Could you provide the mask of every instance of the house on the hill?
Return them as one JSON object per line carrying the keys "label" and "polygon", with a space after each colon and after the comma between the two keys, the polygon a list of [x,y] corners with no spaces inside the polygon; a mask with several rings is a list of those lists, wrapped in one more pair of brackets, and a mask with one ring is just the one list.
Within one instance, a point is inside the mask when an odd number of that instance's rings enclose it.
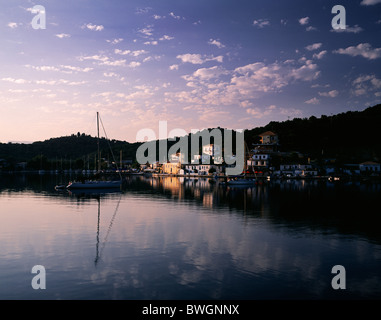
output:
{"label": "house on the hill", "polygon": [[269,145],[270,144],[278,144],[278,135],[271,131],[267,131],[259,135],[261,139],[261,144]]}
{"label": "house on the hill", "polygon": [[268,153],[277,152],[278,150],[279,143],[279,139],[277,134],[271,131],[267,131],[263,133],[258,135],[260,138],[260,143],[258,144],[253,144],[254,149],[254,153]]}

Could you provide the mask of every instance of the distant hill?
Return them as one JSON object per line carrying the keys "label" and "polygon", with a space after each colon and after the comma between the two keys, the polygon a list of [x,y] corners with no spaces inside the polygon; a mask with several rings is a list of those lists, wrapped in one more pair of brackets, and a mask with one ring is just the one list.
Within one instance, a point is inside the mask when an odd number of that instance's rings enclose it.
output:
{"label": "distant hill", "polygon": [[[28,162],[35,158],[40,157],[54,161],[63,161],[67,162],[72,160],[73,162],[79,159],[83,159],[85,163],[87,159],[94,158],[97,151],[97,138],[88,135],[77,133],[79,134],[56,138],[52,138],[48,140],[35,142],[31,144],[16,143],[0,144],[0,159],[4,159],[11,163],[19,162],[23,161]],[[117,160],[119,160],[120,150],[122,154],[123,159],[129,159],[133,160],[135,158],[136,150],[140,143],[130,143],[123,141],[115,140],[107,141],[104,137],[99,140],[102,157],[108,158],[112,160],[109,143]]]}
{"label": "distant hill", "polygon": [[[381,118],[381,104],[368,108],[363,111],[350,111],[330,116],[323,115],[319,118],[312,116],[308,118],[298,118],[281,122],[270,122],[267,126],[250,129],[245,131],[245,139],[249,146],[253,143],[258,143],[259,139],[258,135],[266,131],[272,131],[279,135],[280,151],[295,151],[307,154],[313,158],[332,157],[342,161],[352,162],[367,160],[381,160],[381,142],[380,138]],[[9,163],[37,161],[78,161],[94,161],[97,150],[97,139],[88,135],[78,133],[67,136],[36,142],[30,144],[18,143],[0,144],[0,159],[4,159]],[[141,143],[129,143],[124,141],[114,140],[108,141],[104,137],[100,141],[100,148],[102,152],[102,157],[112,160],[109,143],[117,160],[121,150],[123,159],[135,159],[137,149]],[[168,149],[173,142],[168,144]]]}
{"label": "distant hill", "polygon": [[323,115],[319,119],[313,116],[309,118],[297,118],[282,122],[271,122],[265,126],[252,129],[245,132],[245,138],[249,143],[258,142],[258,135],[267,131],[272,131],[278,134],[281,151],[296,151],[310,155],[312,158],[329,157],[348,162],[353,161],[377,160],[381,159],[381,142],[380,138],[381,124],[381,104],[368,108],[363,111],[350,111],[330,116]]}

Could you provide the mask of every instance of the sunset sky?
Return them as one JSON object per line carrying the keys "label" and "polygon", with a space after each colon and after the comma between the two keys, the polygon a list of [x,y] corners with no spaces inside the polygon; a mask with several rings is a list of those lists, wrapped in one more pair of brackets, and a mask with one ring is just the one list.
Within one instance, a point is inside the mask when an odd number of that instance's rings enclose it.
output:
{"label": "sunset sky", "polygon": [[[168,121],[168,129],[181,128],[187,131],[217,126],[235,129],[250,128],[265,125],[271,121],[281,121],[298,117],[329,115],[352,110],[361,110],[381,102],[381,0],[306,1],[208,0],[151,0],[94,0],[38,1],[0,0],[0,142],[5,143],[11,141],[30,142],[82,132],[96,135],[95,115],[99,110],[109,138],[134,142],[138,131],[147,127],[158,132],[159,121]],[[337,3],[346,8],[346,30],[333,30],[331,9]],[[31,12],[35,5],[45,6],[46,29],[33,29],[32,20],[37,14]]]}

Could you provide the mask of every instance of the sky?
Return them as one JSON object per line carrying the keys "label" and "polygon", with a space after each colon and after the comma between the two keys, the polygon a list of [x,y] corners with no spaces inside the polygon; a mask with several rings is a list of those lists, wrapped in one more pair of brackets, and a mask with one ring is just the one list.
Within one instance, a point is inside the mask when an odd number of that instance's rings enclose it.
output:
{"label": "sky", "polygon": [[[381,0],[300,1],[271,0],[267,1],[245,0],[146,0],[35,0],[0,0],[0,142],[31,142],[80,133],[96,135],[96,112],[99,112],[108,137],[135,143],[138,133],[149,128],[159,137],[159,121],[165,121],[168,132],[176,128],[188,131],[216,127],[235,129],[250,129],[276,121],[334,114],[365,109],[381,102]],[[331,13],[334,5],[342,5],[345,10],[345,29],[334,29],[332,21],[341,12]],[[32,11],[36,5],[42,6],[46,11]]]}

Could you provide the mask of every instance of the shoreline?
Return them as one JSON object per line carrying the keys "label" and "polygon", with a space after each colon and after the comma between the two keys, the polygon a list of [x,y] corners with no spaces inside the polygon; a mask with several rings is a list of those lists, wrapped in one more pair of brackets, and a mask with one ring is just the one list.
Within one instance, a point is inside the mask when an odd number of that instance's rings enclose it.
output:
{"label": "shoreline", "polygon": [[[381,182],[381,176],[349,176],[335,175],[313,176],[306,177],[300,176],[293,176],[289,177],[285,176],[274,176],[268,175],[264,176],[246,175],[247,178],[262,181],[269,181],[280,180],[284,181],[291,180],[327,180],[333,183],[348,182]],[[207,175],[189,174],[172,174],[160,173],[128,172],[121,172],[122,177],[135,176],[151,177],[155,178],[160,177],[179,177],[193,179],[203,178],[218,181],[225,180],[230,176],[220,175],[215,176],[211,174]],[[54,170],[23,170],[21,171],[0,171],[0,175],[4,174],[7,175],[37,175],[42,176],[46,175],[61,176],[73,175],[94,176],[93,172],[84,172],[81,170],[66,170],[58,172]],[[102,175],[107,176],[114,175],[118,175],[118,172],[102,172]]]}

